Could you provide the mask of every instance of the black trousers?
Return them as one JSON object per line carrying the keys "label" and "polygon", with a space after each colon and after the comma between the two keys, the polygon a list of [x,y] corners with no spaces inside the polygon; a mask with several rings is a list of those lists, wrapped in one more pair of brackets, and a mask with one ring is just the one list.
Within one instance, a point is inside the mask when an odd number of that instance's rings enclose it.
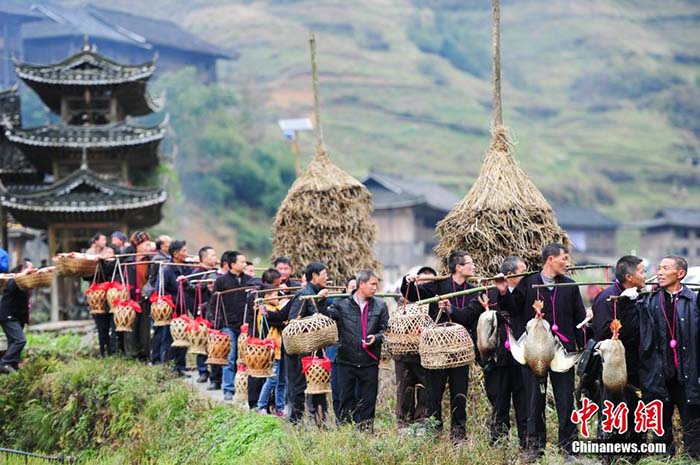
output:
{"label": "black trousers", "polygon": [[[635,392],[630,388],[626,389],[624,393],[614,395],[606,391],[602,383],[602,377],[599,382],[600,389],[600,393],[598,417],[598,438],[600,442],[613,443],[632,443],[641,444],[645,442],[645,433],[639,433],[635,432],[635,412],[640,401]],[[628,408],[627,423],[627,433],[621,434],[617,431],[610,433],[606,433],[602,431],[602,422],[605,418],[603,412],[606,400],[612,402],[616,408],[620,403],[624,402]],[[603,463],[611,463],[612,461],[621,457],[620,455],[606,454],[602,456]],[[638,379],[628,372],[628,382],[635,386],[639,385]],[[641,456],[627,455],[629,461],[634,462]]]}
{"label": "black trousers", "polygon": [[308,396],[308,401],[304,392],[307,386],[305,377],[302,371],[301,360],[301,356],[297,355],[290,355],[285,353],[283,357],[286,357],[285,364],[287,372],[287,395],[290,406],[290,416],[289,418],[292,423],[298,423],[303,417],[306,403],[310,413],[319,427],[325,423],[328,410],[328,402],[325,394],[314,394]]}
{"label": "black trousers", "polygon": [[424,420],[428,417],[428,398],[426,384],[426,370],[421,366],[420,361],[404,361],[394,360],[397,389],[397,399],[396,414],[399,427],[403,427],[415,422],[420,422]]}
{"label": "black trousers", "polygon": [[213,384],[221,384],[222,380],[222,375],[223,371],[221,365],[210,365],[210,382]]}
{"label": "black trousers", "polygon": [[466,438],[466,399],[468,390],[469,370],[469,366],[461,367],[426,371],[429,402],[429,415],[435,419],[437,429],[441,431],[443,426],[442,417],[442,399],[445,388],[445,384],[449,381],[451,419],[450,437],[454,440],[461,440]]}
{"label": "black trousers", "polygon": [[[564,373],[549,372],[549,376],[553,389],[558,422],[558,447],[568,454],[572,453],[572,443],[577,437],[577,426],[570,419],[574,406],[575,373],[573,368]],[[539,454],[543,454],[546,444],[546,426],[545,422],[546,390],[547,386],[545,378],[542,385],[527,366],[522,372],[524,376],[523,381],[527,387],[529,411],[527,422],[527,448]]]}
{"label": "black trousers", "polygon": [[6,352],[0,360],[0,365],[7,365],[17,369],[18,365],[21,360],[21,353],[26,344],[27,341],[23,331],[24,324],[16,320],[7,320],[0,323],[0,324],[6,337],[8,345]]}
{"label": "black trousers", "polygon": [[123,350],[127,356],[133,358],[147,362],[149,358],[150,340],[150,302],[141,301],[142,312],[137,314],[132,328],[132,332],[127,332],[123,333]]}
{"label": "black trousers", "polygon": [[[700,458],[700,405],[693,405],[687,404],[686,399],[685,390],[682,384],[675,377],[665,383],[671,400],[663,403],[663,419],[664,435],[660,437],[654,435],[654,442],[666,444],[666,454],[673,455],[677,452],[673,439],[674,433],[672,419],[674,411],[674,407],[678,409],[680,415],[683,432],[683,442],[686,454],[694,458]],[[644,399],[647,402],[654,399]]]}
{"label": "black trousers", "polygon": [[248,404],[250,409],[253,410],[257,409],[257,405],[261,390],[267,378],[259,378],[248,376]]}
{"label": "black trousers", "polygon": [[110,331],[113,326],[113,319],[111,314],[106,313],[104,314],[97,314],[93,315],[96,324],[100,355],[102,357],[113,354],[115,349],[113,340],[111,336]]}
{"label": "black trousers", "polygon": [[[375,414],[378,389],[378,377],[379,369],[378,365],[362,367],[340,363],[336,363],[336,368],[338,372],[338,381],[340,393],[340,422],[344,424],[353,422],[362,429],[372,430]],[[359,400],[355,395],[359,389]]]}
{"label": "black trousers", "polygon": [[527,400],[522,377],[522,366],[494,366],[484,371],[484,384],[488,400],[492,406],[491,425],[491,444],[495,443],[501,437],[507,435],[510,428],[510,413],[511,399],[515,414],[515,418],[518,431],[518,435],[521,448],[525,448],[526,444],[527,420]]}

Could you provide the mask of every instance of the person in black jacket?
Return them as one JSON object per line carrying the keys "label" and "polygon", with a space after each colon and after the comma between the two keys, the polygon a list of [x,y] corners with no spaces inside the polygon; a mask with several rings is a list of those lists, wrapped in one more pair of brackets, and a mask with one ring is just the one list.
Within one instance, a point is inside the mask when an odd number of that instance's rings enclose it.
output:
{"label": "person in black jacket", "polygon": [[[639,400],[631,389],[639,389],[639,312],[634,302],[627,298],[623,298],[610,302],[609,297],[618,297],[622,295],[633,295],[646,286],[645,266],[642,259],[635,256],[623,256],[617,262],[615,268],[615,282],[596,297],[593,303],[593,318],[592,323],[594,334],[594,339],[599,342],[607,339],[611,339],[613,335],[610,326],[611,322],[615,319],[620,320],[621,326],[618,337],[624,346],[628,384],[631,388],[626,391],[623,399],[616,398],[605,391],[601,380],[598,406],[604,405],[604,401],[608,400],[616,404],[622,399],[628,407],[628,426],[634,425],[634,414]],[[606,433],[599,426],[598,431],[599,439],[608,442],[630,442],[641,443],[643,438],[641,433],[636,433],[633,427],[628,427],[627,433],[623,435]],[[622,294],[628,289],[627,294]]]}
{"label": "person in black jacket", "polygon": [[[93,315],[96,325],[98,336],[99,351],[101,357],[114,354],[117,338],[113,317],[105,308],[105,313]],[[111,281],[116,263],[114,256],[117,252],[117,247],[110,244],[104,247],[100,253],[96,273],[94,277],[85,277],[84,280],[90,282],[94,281],[95,284]],[[104,307],[108,306],[105,300]]]}
{"label": "person in black jacket", "polygon": [[252,278],[244,273],[246,258],[241,252],[231,251],[226,257],[229,268],[228,273],[219,276],[214,283],[207,313],[207,319],[213,323],[215,329],[220,329],[229,335],[231,339],[231,350],[229,354],[228,364],[223,367],[223,382],[224,400],[232,400],[235,392],[235,381],[237,353],[237,340],[246,316],[250,299],[249,295],[244,289],[233,292],[225,292],[243,288],[250,287]]}
{"label": "person in black jacket", "polygon": [[[351,297],[339,299],[321,312],[337,321],[339,339],[336,360],[340,390],[340,423],[347,423],[353,420],[361,429],[373,430],[373,426],[378,388],[378,376],[381,347],[388,321],[388,311],[385,301],[374,297],[378,286],[378,277],[372,270],[361,270],[356,276],[357,288]],[[356,390],[360,393],[359,403],[356,397]]]}
{"label": "person in black jacket", "polygon": [[[524,277],[503,302],[502,308],[510,313],[512,336],[518,340],[524,332],[527,322],[535,316],[533,304],[536,300],[544,302],[543,315],[549,323],[553,333],[562,343],[565,349],[570,352],[577,351],[583,348],[583,334],[575,326],[586,318],[586,312],[578,287],[554,287],[533,289],[533,285],[574,282],[565,275],[569,262],[569,250],[561,243],[551,243],[544,247],[542,254],[543,267],[541,272]],[[525,388],[528,396],[527,453],[533,457],[543,454],[546,443],[545,409],[546,399],[546,384],[542,385],[526,365],[522,371]],[[558,446],[569,456],[572,452],[572,443],[577,437],[577,427],[570,419],[574,406],[573,398],[575,374],[573,368],[564,373],[550,372],[549,377],[553,388],[558,420]]]}
{"label": "person in black jacket", "polygon": [[[527,396],[524,388],[521,365],[514,360],[506,344],[511,326],[510,315],[498,305],[498,290],[493,289],[489,293],[490,309],[497,311],[498,330],[498,340],[499,344],[492,358],[488,360],[481,360],[484,374],[484,385],[487,397],[492,407],[491,422],[491,445],[495,444],[499,439],[507,435],[510,428],[510,414],[511,398],[515,416],[519,440],[521,448],[525,448],[525,443],[527,427]],[[505,257],[499,271],[505,276],[523,273],[526,269],[526,265],[520,257],[514,256]],[[522,278],[516,277],[507,279],[508,292],[512,292]]]}
{"label": "person in black jacket", "polygon": [[[280,274],[281,279],[280,282],[279,287],[297,287],[302,286],[300,282],[292,279],[293,267],[292,269],[291,261],[288,257],[284,256],[276,257],[273,262],[273,266]],[[280,294],[285,295],[292,294],[297,291],[284,291]]]}
{"label": "person in black jacket", "polygon": [[700,350],[700,312],[697,307],[696,294],[681,283],[687,272],[687,262],[682,257],[668,256],[661,260],[657,272],[659,288],[638,302],[640,331],[640,382],[645,402],[659,400],[663,401],[663,418],[664,436],[655,436],[655,442],[665,442],[667,454],[675,454],[673,426],[672,420],[674,407],[679,410],[683,432],[683,441],[685,452],[695,459],[700,458],[700,382],[699,378]]}
{"label": "person in black jacket", "polygon": [[[327,274],[327,268],[325,264],[320,262],[312,262],[306,267],[305,272],[307,283],[305,287],[296,293],[294,297],[281,311],[268,313],[267,318],[270,323],[291,320],[295,318],[309,316],[318,312],[323,313],[328,305],[325,296],[329,294],[326,288]],[[304,392],[307,386],[305,377],[302,371],[301,359],[304,355],[290,355],[285,350],[284,354],[287,373],[287,395],[290,406],[289,419],[292,423],[300,422],[304,414],[306,397]],[[319,427],[325,424],[328,407],[326,394],[313,394],[308,396],[307,408]],[[314,300],[303,300],[299,298],[305,295],[321,295],[325,298]]]}
{"label": "person in black jacket", "polygon": [[[156,249],[149,266],[148,283],[150,288],[150,292],[143,293],[145,298],[150,299],[151,294],[159,292],[157,285],[158,278],[161,268],[160,262],[172,262],[169,252],[172,239],[168,236],[162,235],[157,237],[155,243]],[[151,344],[151,362],[153,365],[162,363],[165,359],[172,343],[169,326],[154,326]]]}
{"label": "person in black jacket", "polygon": [[[457,443],[466,439],[466,402],[469,374],[469,365],[445,369],[429,370],[427,374],[427,386],[430,415],[435,419],[437,429],[442,430],[442,399],[445,385],[449,380],[451,421],[450,438]],[[448,267],[451,274],[449,278],[416,285],[417,275],[411,275],[404,277],[400,291],[409,301],[414,302],[421,299],[473,288],[466,280],[474,274],[474,264],[472,259],[464,250],[451,253],[448,259]],[[429,316],[438,323],[444,323],[451,320],[470,329],[481,311],[475,293],[430,304]],[[473,300],[475,305],[469,305]]]}
{"label": "person in black jacket", "polygon": [[[193,317],[197,317],[206,318],[205,305],[209,301],[213,287],[213,281],[208,283],[202,283],[201,280],[214,279],[217,277],[216,272],[217,257],[215,249],[210,246],[204,246],[199,249],[198,254],[200,266],[193,269],[187,274],[198,275],[190,279],[190,281],[199,281],[196,283],[187,282],[186,291],[193,296],[193,301],[199,308],[193,308]],[[197,380],[198,383],[206,383],[210,377],[210,373],[206,363],[207,355],[201,354],[196,355],[196,363],[199,376]],[[202,275],[201,273],[207,273]]]}
{"label": "person in black jacket", "polygon": [[[419,354],[405,354],[398,356],[393,356],[396,380],[397,396],[396,414],[398,426],[400,430],[407,427],[413,423],[421,423],[429,417],[427,389],[427,371],[422,367]],[[436,270],[428,266],[424,266],[417,271],[418,279],[416,284],[421,284],[421,278],[437,276]]]}
{"label": "person in black jacket", "polygon": [[[29,323],[29,291],[20,289],[17,285],[14,279],[10,279],[5,287],[0,304],[0,323],[7,339],[8,343],[8,347],[2,358],[0,358],[0,373],[9,373],[16,370],[21,359],[21,353],[26,343],[26,338],[23,331],[24,326]],[[25,274],[30,273],[35,270],[31,261],[25,259],[23,263],[17,266],[13,271],[14,273]]]}
{"label": "person in black jacket", "polygon": [[123,258],[122,263],[131,263],[132,265],[124,267],[124,274],[127,279],[127,283],[131,286],[130,293],[130,298],[138,303],[141,307],[141,312],[136,314],[136,318],[133,324],[131,332],[122,333],[124,348],[124,352],[129,356],[147,362],[150,357],[151,348],[150,333],[150,302],[143,291],[148,282],[150,263],[150,254],[152,250],[151,236],[145,231],[136,231],[130,236],[129,245],[134,251],[128,253],[138,253],[138,255]]}
{"label": "person in black jacket", "polygon": [[[190,272],[191,268],[183,265],[187,256],[187,246],[185,241],[180,240],[176,240],[171,243],[170,248],[172,255],[173,264],[169,264],[163,265],[156,281],[156,289],[162,289],[164,295],[169,295],[172,299],[175,305],[175,313],[179,315],[186,312],[193,307],[193,296],[184,292],[184,300],[180,298],[178,291],[180,280],[184,284],[186,280],[184,277]],[[172,347],[173,340],[170,330],[170,325],[164,326],[165,330],[161,351],[165,353],[165,357],[160,361],[165,362],[174,361],[174,369],[180,376],[186,376],[186,356],[187,348],[177,347]]]}

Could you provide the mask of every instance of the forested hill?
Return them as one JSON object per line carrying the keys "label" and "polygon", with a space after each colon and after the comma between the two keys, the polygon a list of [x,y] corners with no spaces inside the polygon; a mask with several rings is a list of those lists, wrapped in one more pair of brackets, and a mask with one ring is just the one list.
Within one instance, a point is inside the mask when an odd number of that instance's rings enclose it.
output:
{"label": "forested hill", "polygon": [[[149,0],[110,0],[110,7],[173,20],[205,39],[241,54],[238,61],[221,65],[219,72],[222,88],[203,92],[211,99],[204,105],[168,94],[171,112],[198,104],[201,117],[173,123],[182,144],[178,153],[179,168],[196,165],[207,176],[206,189],[183,181],[185,197],[197,198],[197,205],[236,213],[221,218],[232,225],[252,215],[254,228],[250,233],[256,248],[264,248],[268,222],[293,175],[291,155],[281,141],[276,119],[311,115],[308,30],[318,32],[322,107],[327,141],[334,161],[359,177],[370,169],[426,177],[464,194],[473,181],[489,141],[491,89],[490,78],[490,0]],[[625,221],[647,218],[659,205],[697,206],[700,150],[700,5],[699,1],[605,0],[502,0],[502,49],[504,118],[517,139],[516,153],[521,163],[549,199],[593,204]],[[302,148],[308,158],[314,150],[311,134],[302,135]],[[243,172],[256,182],[233,188]],[[199,89],[186,97],[197,100]],[[258,180],[271,178],[269,187]],[[243,158],[242,170],[234,169]]]}

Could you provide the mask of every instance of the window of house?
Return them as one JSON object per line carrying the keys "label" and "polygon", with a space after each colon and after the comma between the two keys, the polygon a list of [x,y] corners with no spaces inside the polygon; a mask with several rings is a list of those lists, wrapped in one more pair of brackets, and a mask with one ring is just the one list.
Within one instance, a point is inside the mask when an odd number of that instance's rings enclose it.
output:
{"label": "window of house", "polygon": [[674,234],[676,238],[684,239],[688,239],[689,237],[689,230],[685,228],[677,228],[674,230]]}

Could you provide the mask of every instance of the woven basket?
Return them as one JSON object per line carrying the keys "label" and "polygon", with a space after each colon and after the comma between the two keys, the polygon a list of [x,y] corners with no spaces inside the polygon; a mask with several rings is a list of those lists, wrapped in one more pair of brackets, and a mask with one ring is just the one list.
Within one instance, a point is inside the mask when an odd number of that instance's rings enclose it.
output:
{"label": "woven basket", "polygon": [[208,326],[203,323],[198,323],[195,330],[190,329],[187,333],[187,335],[190,345],[188,349],[188,353],[203,355],[207,355],[207,349],[209,330]]}
{"label": "woven basket", "polygon": [[52,258],[52,260],[56,267],[56,271],[59,276],[74,277],[90,277],[95,274],[98,263],[97,257],[91,258],[87,258],[87,256],[77,256],[70,254],[61,254]]}
{"label": "woven basket", "polygon": [[47,267],[30,274],[17,275],[15,278],[15,282],[20,289],[25,290],[46,287],[50,287],[52,283],[54,274],[55,272],[53,267]]}
{"label": "woven basket", "polygon": [[188,339],[186,328],[189,323],[185,318],[179,317],[172,320],[170,326],[171,335],[173,340],[172,347],[189,347],[190,343]]}
{"label": "woven basket", "polygon": [[247,343],[246,346],[245,359],[245,363],[247,370],[249,376],[257,378],[265,378],[274,376],[273,367],[275,352],[273,345],[263,344]]}
{"label": "woven basket", "polygon": [[171,324],[172,319],[173,309],[166,301],[162,300],[158,300],[151,304],[151,315],[154,322],[154,326],[166,326]]}
{"label": "woven basket", "polygon": [[234,397],[234,401],[239,402],[248,402],[248,375],[247,370],[245,365],[239,364],[236,372],[234,380],[235,392]]}
{"label": "woven basket", "polygon": [[237,359],[236,364],[245,364],[245,358],[247,346],[247,337],[248,339],[247,331],[247,327],[245,331],[242,330],[237,339]]}
{"label": "woven basket", "polygon": [[131,332],[134,330],[132,329],[136,318],[136,311],[131,307],[127,305],[116,305],[113,309],[113,316],[116,328],[115,327],[115,331],[122,332]]}
{"label": "woven basket", "polygon": [[444,369],[464,366],[473,363],[475,359],[473,344],[472,340],[466,329],[461,325],[453,323],[441,323],[424,329],[421,336],[419,351],[422,366],[427,369]]}
{"label": "woven basket", "polygon": [[316,363],[312,363],[305,374],[307,384],[307,388],[304,390],[305,394],[323,394],[331,392],[331,373],[326,370],[322,365]]}
{"label": "woven basket", "polygon": [[210,331],[207,347],[208,357],[205,363],[207,364],[222,365],[228,365],[228,359],[231,348],[231,339],[227,333]]}
{"label": "woven basket", "polygon": [[283,343],[288,354],[303,354],[313,352],[334,344],[338,342],[338,331],[336,322],[325,316],[317,313],[309,317],[299,318],[291,320],[282,332]]}
{"label": "woven basket", "polygon": [[114,300],[128,300],[130,296],[129,290],[126,287],[122,289],[111,288],[107,290],[106,294],[106,298],[108,305],[110,309],[110,313],[114,313],[113,304]]}
{"label": "woven basket", "polygon": [[428,314],[428,305],[418,307],[414,304],[410,304],[402,311],[396,313],[390,317],[384,339],[385,345],[392,356],[411,355],[417,355],[419,352],[419,346],[422,332],[426,328],[433,325],[433,321]]}
{"label": "woven basket", "polygon": [[94,315],[97,314],[106,314],[105,307],[107,299],[107,291],[100,289],[89,292],[85,295],[90,309],[90,314]]}

